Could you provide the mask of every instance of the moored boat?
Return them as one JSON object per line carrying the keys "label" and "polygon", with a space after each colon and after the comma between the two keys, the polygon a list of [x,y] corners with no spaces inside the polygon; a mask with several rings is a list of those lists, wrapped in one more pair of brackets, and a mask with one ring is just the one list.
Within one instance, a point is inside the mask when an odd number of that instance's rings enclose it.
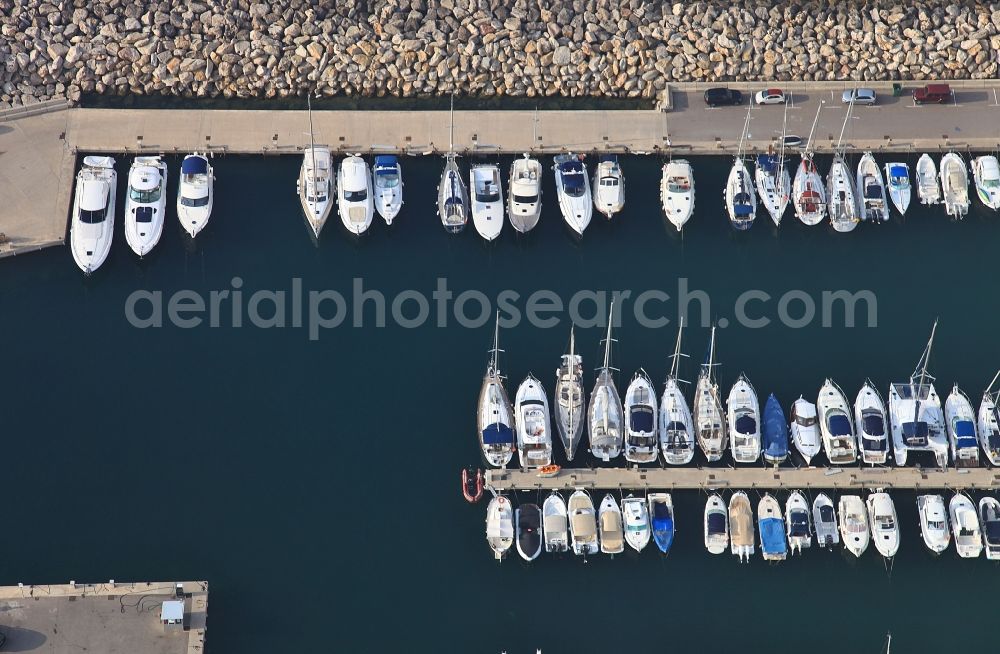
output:
{"label": "moored boat", "polygon": [[889,209],[885,186],[881,171],[871,152],[865,152],[859,162],[857,172],[857,187],[860,198],[862,219],[877,224],[889,221]]}
{"label": "moored boat", "polygon": [[609,311],[603,366],[599,369],[596,383],[591,395],[588,411],[588,423],[591,454],[606,462],[621,455],[624,439],[623,429],[625,421],[622,404],[613,377],[613,370],[610,366],[611,336],[611,329],[613,322],[613,302]]}
{"label": "moored boat", "polygon": [[535,560],[540,554],[542,550],[542,520],[541,511],[536,504],[529,503],[520,505],[515,512],[516,548],[521,557],[528,562]]}
{"label": "moored boat", "polygon": [[196,152],[186,156],[182,161],[176,208],[179,221],[185,231],[193,238],[205,228],[212,213],[214,201],[214,170],[205,155]]}
{"label": "moored boat", "polygon": [[95,271],[106,261],[112,245],[116,210],[117,176],[114,166],[116,161],[111,157],[88,156],[83,159],[83,165],[77,176],[70,228],[70,243],[73,259],[81,270],[88,275]]}
{"label": "moored boat", "polygon": [[599,507],[598,518],[600,534],[599,539],[601,552],[607,554],[618,554],[624,552],[624,534],[622,514],[618,503],[610,493],[605,495]]}
{"label": "moored boat", "polygon": [[881,396],[870,380],[866,380],[856,398],[854,407],[855,419],[861,457],[864,463],[875,465],[885,464],[887,460],[888,440],[885,406]]}
{"label": "moored boat", "polygon": [[706,360],[698,377],[693,407],[693,417],[697,442],[710,463],[721,459],[727,447],[728,431],[718,386],[714,374],[715,326],[711,331],[710,344]]}
{"label": "moored boat", "polygon": [[655,391],[652,383],[644,370],[640,370],[634,376],[626,391],[624,403],[625,424],[624,453],[626,461],[633,463],[651,463],[657,461],[658,453],[657,406]]}
{"label": "moored boat", "polygon": [[756,391],[742,373],[732,388],[727,399],[727,420],[730,430],[731,453],[735,462],[740,463],[754,463],[759,459],[761,448],[760,421],[760,411]]}
{"label": "moored boat", "polygon": [[584,394],[582,366],[582,357],[575,353],[575,330],[571,328],[569,353],[562,356],[562,363],[556,372],[555,403],[556,426],[568,460],[572,461],[582,436],[584,424],[584,411],[586,404]]}
{"label": "moored boat", "polygon": [[937,168],[933,160],[928,154],[924,153],[919,159],[916,166],[916,176],[918,198],[922,204],[938,204],[941,199],[941,191],[937,174]]}
{"label": "moored boat", "polygon": [[508,193],[508,215],[513,228],[520,233],[526,233],[534,228],[538,223],[541,214],[542,174],[542,166],[540,162],[525,153],[522,158],[514,160],[511,169]]}
{"label": "moored boat", "polygon": [[927,370],[937,324],[935,320],[929,340],[908,383],[894,383],[890,385],[889,410],[894,459],[897,465],[906,465],[912,454],[931,453],[939,467],[944,468],[948,462],[948,441],[941,403],[933,384],[934,379]]}
{"label": "moored boat", "polygon": [[983,546],[978,517],[974,504],[964,493],[956,493],[949,502],[949,516],[957,552],[960,558],[979,558]]}
{"label": "moored boat", "polygon": [[130,169],[128,180],[128,191],[125,203],[125,219],[124,228],[126,240],[132,250],[141,257],[149,253],[157,244],[162,234],[165,216],[167,179],[167,164],[158,156],[137,156]]}
{"label": "moored boat", "polygon": [[943,498],[937,494],[917,496],[917,505],[922,537],[926,547],[933,553],[938,554],[946,550],[950,542],[950,534],[948,526],[948,519]]}
{"label": "moored boat", "polygon": [[543,532],[546,553],[559,553],[568,551],[569,547],[568,524],[568,519],[566,502],[558,492],[554,491],[546,498],[542,508],[543,520]]}
{"label": "moored boat", "polygon": [[624,208],[625,200],[625,186],[623,173],[615,155],[601,155],[595,168],[593,179],[594,204],[598,211],[610,219]]}
{"label": "moored boat", "polygon": [[956,382],[945,403],[945,418],[952,458],[957,468],[979,467],[979,443],[976,431],[976,416],[968,396],[960,389]]}
{"label": "moored boat", "polygon": [[763,416],[762,449],[762,455],[766,463],[773,465],[778,465],[786,460],[788,456],[788,424],[780,404],[775,396],[771,394],[766,401]]}
{"label": "moored boat", "polygon": [[823,446],[831,464],[838,465],[846,465],[854,463],[857,459],[857,449],[854,431],[850,417],[850,406],[843,392],[835,382],[827,378],[820,390],[817,402]]}
{"label": "moored boat", "polygon": [[812,506],[812,512],[813,522],[816,533],[817,546],[831,548],[839,543],[840,539],[837,517],[834,504],[830,498],[824,493],[819,493],[813,501]]}
{"label": "moored boat", "polygon": [[462,487],[463,497],[470,503],[475,503],[479,501],[483,493],[484,485],[482,471],[478,469],[473,470],[469,468],[462,469]]}
{"label": "moored boat", "polygon": [[552,461],[552,445],[549,408],[544,389],[538,379],[530,375],[519,385],[515,398],[515,421],[517,428],[517,446],[521,468],[535,469],[550,465]]}
{"label": "moored boat", "polygon": [[813,137],[818,119],[823,106],[822,101],[817,110],[804,151],[793,182],[792,200],[796,215],[805,224],[810,226],[818,224],[825,218],[827,206],[825,190],[822,179],[815,165],[813,147]]}
{"label": "moored boat", "polygon": [[739,231],[744,231],[750,228],[755,218],[757,199],[752,179],[743,159],[743,148],[749,126],[750,113],[753,103],[749,106],[740,139],[738,149],[728,176],[724,192],[724,198],[731,225]]}
{"label": "moored boat", "polygon": [[651,529],[648,505],[645,499],[630,495],[622,501],[622,512],[625,530],[624,538],[627,544],[637,552],[641,552],[648,544],[651,538]]}
{"label": "moored boat", "polygon": [[574,554],[584,556],[598,553],[599,548],[596,515],[593,503],[588,493],[583,490],[577,490],[570,497],[568,505],[568,511],[571,545]]}
{"label": "moored boat", "polygon": [[387,225],[391,225],[393,221],[400,211],[403,203],[403,184],[401,166],[396,155],[377,155],[374,160],[372,175],[374,190],[374,207]]}
{"label": "moored boat", "polygon": [[671,366],[660,402],[658,423],[660,447],[665,460],[669,465],[683,465],[689,463],[693,458],[696,445],[694,433],[694,426],[690,409],[680,388],[678,375],[679,361],[682,355],[680,351],[683,322],[683,317],[680,324]]}
{"label": "moored boat", "polygon": [[892,558],[897,553],[900,542],[900,535],[894,503],[888,493],[879,491],[867,496],[866,503],[870,525],[871,538],[877,551],[885,558]]}
{"label": "moored boat", "polygon": [[946,214],[954,219],[962,219],[968,213],[969,207],[968,182],[968,174],[964,161],[961,156],[954,152],[949,152],[942,157],[940,171],[941,188]]}
{"label": "moored boat", "polygon": [[751,505],[746,493],[742,491],[736,491],[729,500],[730,551],[733,555],[738,557],[741,562],[747,562],[754,553],[755,547],[753,516]]}
{"label": "moored boat", "polygon": [[351,234],[358,235],[365,233],[371,225],[374,215],[374,205],[372,197],[372,182],[369,168],[361,157],[356,155],[345,158],[338,167],[337,185],[338,211],[343,225]]}
{"label": "moored boat", "polygon": [[585,163],[577,155],[571,153],[554,156],[554,167],[557,195],[560,210],[566,223],[577,236],[582,235],[592,219],[593,207],[589,182]]}
{"label": "moored boat", "polygon": [[793,403],[790,418],[790,431],[793,443],[796,449],[805,461],[806,465],[810,465],[813,458],[821,452],[823,443],[820,430],[816,405],[801,397]]}
{"label": "moored boat", "polygon": [[841,496],[838,503],[838,511],[840,522],[840,535],[845,548],[857,557],[861,556],[867,548],[870,538],[867,510],[863,501],[858,495],[849,494]]}
{"label": "moored boat", "polygon": [[978,506],[980,526],[986,558],[990,560],[1000,560],[1000,503],[994,497],[986,496],[981,499]]}
{"label": "moored boat", "polygon": [[660,188],[661,204],[667,218],[680,232],[692,216],[695,203],[695,190],[693,168],[687,160],[677,159],[669,162],[662,167]]}
{"label": "moored boat", "polygon": [[979,156],[972,160],[972,169],[974,182],[979,199],[986,207],[995,210],[1000,209],[1000,166],[996,157],[992,155]]}
{"label": "moored boat", "polygon": [[674,511],[671,494],[658,492],[649,494],[648,499],[652,528],[653,539],[659,550],[664,554],[668,554],[673,543],[675,526],[674,521]]}
{"label": "moored boat", "polygon": [[890,199],[900,213],[904,217],[910,203],[912,190],[909,175],[909,168],[907,164],[902,162],[892,162],[885,164],[885,173],[887,189]]}
{"label": "moored boat", "polygon": [[842,155],[838,153],[834,157],[828,177],[828,187],[827,192],[829,217],[834,230],[843,233],[853,231],[860,220],[858,205],[856,201],[857,193],[854,184],[854,180]]}
{"label": "moored boat", "polygon": [[796,489],[790,493],[785,506],[786,532],[790,554],[801,553],[803,549],[811,546],[812,538],[809,506],[803,494]]}
{"label": "moored boat", "polygon": [[507,395],[499,368],[498,357],[500,351],[498,345],[499,315],[496,324],[490,361],[484,376],[479,398],[477,416],[479,439],[484,458],[491,467],[505,467],[513,457],[515,447],[513,410]]}
{"label": "moored boat", "polygon": [[486,538],[497,559],[502,559],[507,553],[514,541],[514,534],[513,514],[510,500],[506,496],[498,494],[492,498],[487,508],[486,527]]}
{"label": "moored boat", "polygon": [[445,166],[442,172],[437,191],[437,209],[439,218],[446,231],[453,234],[461,232],[465,227],[468,221],[469,211],[469,194],[457,161],[457,156],[454,150],[454,103],[452,98],[450,113],[450,139],[449,150],[445,158]]}
{"label": "moored boat", "polygon": [[477,232],[487,241],[492,241],[499,237],[504,223],[504,212],[502,196],[502,189],[499,166],[492,164],[475,164],[470,168],[471,211],[473,222]]}
{"label": "moored boat", "polygon": [[318,238],[328,218],[333,206],[334,182],[331,152],[328,146],[315,144],[311,110],[311,102],[307,96],[310,133],[310,145],[303,149],[303,157],[297,181],[297,191],[305,218],[313,233],[314,237]]}
{"label": "moored boat", "polygon": [[714,493],[707,498],[704,514],[704,540],[706,550],[712,554],[723,554],[729,546],[729,519],[726,504],[718,494]]}
{"label": "moored boat", "polygon": [[978,436],[983,452],[992,466],[1000,466],[1000,417],[998,417],[997,396],[1000,391],[994,391],[993,388],[1000,375],[999,371],[983,394],[978,413]]}
{"label": "moored boat", "polygon": [[758,526],[760,533],[761,549],[764,560],[769,561],[782,561],[787,557],[787,549],[785,527],[780,505],[772,495],[766,494],[760,501],[758,507]]}

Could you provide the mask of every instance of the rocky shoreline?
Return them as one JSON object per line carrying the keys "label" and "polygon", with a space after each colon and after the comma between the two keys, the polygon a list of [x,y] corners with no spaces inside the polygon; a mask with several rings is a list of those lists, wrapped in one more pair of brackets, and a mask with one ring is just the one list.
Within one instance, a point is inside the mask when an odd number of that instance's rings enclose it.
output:
{"label": "rocky shoreline", "polygon": [[0,109],[62,96],[76,102],[83,93],[255,98],[300,95],[313,88],[324,95],[414,96],[456,93],[489,96],[582,96],[654,98],[668,83],[682,81],[893,79],[979,79],[996,77],[1000,52],[1000,3],[927,0],[918,7],[886,2],[715,0],[685,3],[589,0],[373,0],[354,2],[199,0],[180,3],[115,0],[0,0]]}

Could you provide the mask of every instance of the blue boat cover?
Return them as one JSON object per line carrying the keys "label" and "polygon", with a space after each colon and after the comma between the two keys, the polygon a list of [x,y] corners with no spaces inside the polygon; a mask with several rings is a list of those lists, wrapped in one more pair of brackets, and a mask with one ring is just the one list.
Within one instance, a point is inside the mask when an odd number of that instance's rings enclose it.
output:
{"label": "blue boat cover", "polygon": [[763,552],[770,554],[777,554],[786,553],[786,543],[782,520],[777,518],[764,518],[760,523],[761,544]]}
{"label": "blue boat cover", "polygon": [[847,436],[851,434],[851,429],[849,419],[844,415],[835,415],[830,417],[829,422],[829,428],[832,435],[836,437],[843,436]]}
{"label": "blue boat cover", "polygon": [[994,434],[990,434],[987,438],[988,446],[993,450],[1000,450],[1000,435]]}
{"label": "blue boat cover", "polygon": [[188,157],[183,160],[181,172],[185,175],[196,174],[203,174],[207,172],[207,161],[201,157]]}
{"label": "blue boat cover", "polygon": [[807,511],[794,511],[789,514],[789,521],[790,535],[794,537],[809,536],[808,516]]}
{"label": "blue boat cover", "polygon": [[710,513],[707,521],[708,533],[712,535],[717,534],[722,534],[726,533],[726,518],[724,514],[720,513]]}
{"label": "blue boat cover", "polygon": [[756,432],[757,425],[755,420],[751,416],[745,415],[741,415],[736,420],[735,428],[738,433],[743,434],[752,434]]}
{"label": "blue boat cover", "polygon": [[632,431],[643,432],[653,432],[653,411],[648,407],[644,406],[634,408],[630,414],[630,423]]}
{"label": "blue boat cover", "polygon": [[974,425],[971,421],[958,421],[955,426],[956,438],[956,444],[957,448],[973,448],[977,447],[977,442]]}
{"label": "blue boat cover", "polygon": [[672,431],[686,432],[686,428],[684,423],[677,421],[669,422],[666,428],[667,432]]}
{"label": "blue boat cover", "polygon": [[890,176],[894,178],[908,178],[908,171],[906,167],[898,165],[894,165],[890,167]]}
{"label": "blue boat cover", "polygon": [[738,193],[734,198],[733,202],[734,206],[734,212],[737,217],[745,217],[752,214],[752,207],[750,203],[750,195],[747,193]]}
{"label": "blue boat cover", "polygon": [[498,423],[494,423],[485,428],[482,433],[483,442],[488,445],[499,444],[508,444],[513,443],[514,439],[513,430],[509,426]]}
{"label": "blue boat cover", "polygon": [[656,503],[654,506],[654,514],[652,522],[652,526],[654,539],[658,547],[662,552],[667,553],[671,547],[674,534],[674,526],[672,516],[668,508],[664,504]]}
{"label": "blue boat cover", "polygon": [[394,172],[397,165],[397,157],[394,155],[377,155],[375,158],[375,164],[376,172]]}
{"label": "blue boat cover", "polygon": [[776,173],[778,162],[778,158],[772,155],[762,154],[757,156],[757,165],[768,173]]}
{"label": "blue boat cover", "polygon": [[762,439],[765,454],[774,459],[788,457],[788,424],[780,404],[772,393],[765,404]]}

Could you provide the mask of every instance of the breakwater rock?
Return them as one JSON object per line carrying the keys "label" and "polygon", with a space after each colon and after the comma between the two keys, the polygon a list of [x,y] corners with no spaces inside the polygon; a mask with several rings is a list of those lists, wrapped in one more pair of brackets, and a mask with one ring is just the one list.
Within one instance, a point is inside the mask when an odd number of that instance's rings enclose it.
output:
{"label": "breakwater rock", "polygon": [[1000,50],[1000,3],[925,0],[915,7],[908,2],[717,0],[672,3],[635,0],[383,0],[324,2],[301,0],[250,2],[242,0],[133,1],[127,0],[0,0],[0,107],[65,96],[75,101],[83,93],[255,98],[300,95],[311,89],[326,95],[411,96],[456,92],[476,95],[654,97],[670,81],[972,79],[996,77]]}

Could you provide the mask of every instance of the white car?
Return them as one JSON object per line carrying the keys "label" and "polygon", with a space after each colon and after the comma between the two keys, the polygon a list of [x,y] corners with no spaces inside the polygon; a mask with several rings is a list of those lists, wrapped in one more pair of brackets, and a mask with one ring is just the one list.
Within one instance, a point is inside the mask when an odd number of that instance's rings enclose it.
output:
{"label": "white car", "polygon": [[760,91],[755,94],[754,99],[756,104],[761,105],[783,104],[787,101],[782,90],[774,88]]}
{"label": "white car", "polygon": [[855,105],[875,105],[877,97],[875,91],[869,88],[857,88],[853,89],[845,90],[842,95],[842,104],[849,104],[853,101]]}

